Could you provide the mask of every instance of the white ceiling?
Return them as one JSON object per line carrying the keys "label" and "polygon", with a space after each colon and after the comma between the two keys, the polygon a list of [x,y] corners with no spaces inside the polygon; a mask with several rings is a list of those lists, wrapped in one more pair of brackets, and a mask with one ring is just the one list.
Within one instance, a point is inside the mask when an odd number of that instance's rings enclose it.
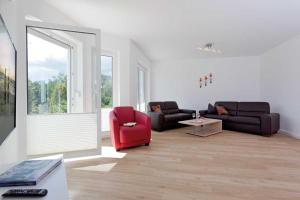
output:
{"label": "white ceiling", "polygon": [[221,49],[224,53],[220,56],[251,56],[258,55],[300,33],[300,0],[45,0],[49,3],[63,12],[68,16],[79,23],[84,26],[102,29],[105,32],[128,37],[135,41],[151,60],[185,59],[208,57],[212,54],[202,53],[195,49],[198,45],[202,46],[209,42],[214,42],[216,48]]}

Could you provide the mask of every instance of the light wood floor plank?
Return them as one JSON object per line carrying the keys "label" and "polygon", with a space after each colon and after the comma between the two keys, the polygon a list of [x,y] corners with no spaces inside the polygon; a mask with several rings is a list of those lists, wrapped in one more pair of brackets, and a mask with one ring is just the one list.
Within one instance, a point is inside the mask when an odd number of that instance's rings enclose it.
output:
{"label": "light wood floor plank", "polygon": [[[70,162],[66,163],[70,198],[74,200],[90,200],[94,199],[113,200],[136,200],[140,199],[159,200],[183,200],[187,199],[224,200],[258,200],[262,199],[283,200],[288,199],[295,200],[300,199],[300,141],[282,134],[278,134],[269,138],[254,135],[228,131],[205,138],[184,134],[184,128],[160,133],[153,132],[153,138],[150,147],[141,147],[128,149],[121,152],[127,154],[122,158],[116,158],[104,157],[87,160]],[[104,146],[111,146],[109,140],[104,140]]]}

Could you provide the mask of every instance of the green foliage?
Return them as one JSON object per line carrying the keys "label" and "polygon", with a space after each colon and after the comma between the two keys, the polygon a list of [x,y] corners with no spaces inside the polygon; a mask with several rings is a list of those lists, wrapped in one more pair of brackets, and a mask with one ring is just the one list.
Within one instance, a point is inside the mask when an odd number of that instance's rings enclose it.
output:
{"label": "green foliage", "polygon": [[[34,81],[28,80],[28,113],[31,114],[54,113],[68,113],[67,100],[67,76],[63,74],[59,74],[58,76],[54,77],[46,83],[41,81]],[[108,108],[113,106],[112,81],[112,77],[110,76],[102,75],[101,94],[102,108]],[[43,86],[45,94],[42,94]],[[41,96],[44,95],[44,97]]]}
{"label": "green foliage", "polygon": [[15,80],[8,78],[1,70],[0,73],[0,114],[4,113],[7,114],[9,113],[12,114],[14,113],[15,103]]}
{"label": "green foliage", "polygon": [[113,106],[113,101],[112,86],[112,78],[111,76],[103,75],[102,73],[101,80],[101,107],[104,108],[109,108]]}
{"label": "green foliage", "polygon": [[28,113],[33,114],[38,114],[39,112],[39,104],[41,103],[40,100],[41,99],[40,96],[41,96],[40,93],[41,93],[40,82],[32,82],[30,79],[28,82]]}
{"label": "green foliage", "polygon": [[[62,74],[57,75],[59,76],[54,77],[46,83],[45,83],[41,81],[34,81],[34,82],[30,80],[28,82],[28,113],[32,114],[51,113],[67,113],[67,76]],[[46,91],[45,92],[45,102],[42,102],[43,99],[41,95],[42,93],[42,87],[44,87]]]}
{"label": "green foliage", "polygon": [[59,74],[56,78],[49,81],[47,86],[47,90],[49,95],[47,99],[48,104],[49,108],[49,113],[67,113],[67,76],[63,75],[64,74]]}

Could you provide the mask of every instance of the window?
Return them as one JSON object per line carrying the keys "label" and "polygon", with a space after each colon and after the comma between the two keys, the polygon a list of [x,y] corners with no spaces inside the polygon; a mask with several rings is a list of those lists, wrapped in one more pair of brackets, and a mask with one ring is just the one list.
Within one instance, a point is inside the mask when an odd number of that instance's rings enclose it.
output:
{"label": "window", "polygon": [[103,108],[111,108],[113,105],[113,62],[113,57],[111,56],[102,55],[101,58],[101,103],[102,101],[101,106]]}
{"label": "window", "polygon": [[36,114],[59,113],[67,113],[69,109],[68,96],[68,89],[69,85],[68,80],[70,64],[70,55],[71,47],[61,42],[41,33],[31,31],[28,35],[28,114]]}
{"label": "window", "polygon": [[109,131],[109,113],[112,109],[113,105],[113,56],[103,55],[101,57],[101,113],[102,131]]}
{"label": "window", "polygon": [[142,68],[144,67],[139,67],[138,70],[138,104],[137,106],[139,111],[144,112],[146,112],[146,69]]}
{"label": "window", "polygon": [[25,22],[30,24],[27,29],[28,91],[27,140],[27,154],[30,156],[59,153],[63,153],[72,156],[81,155],[98,154],[101,150],[101,138],[100,123],[98,119],[100,104],[100,97],[97,95],[100,90],[100,39],[99,30],[70,27],[62,25],[48,24],[36,22]]}

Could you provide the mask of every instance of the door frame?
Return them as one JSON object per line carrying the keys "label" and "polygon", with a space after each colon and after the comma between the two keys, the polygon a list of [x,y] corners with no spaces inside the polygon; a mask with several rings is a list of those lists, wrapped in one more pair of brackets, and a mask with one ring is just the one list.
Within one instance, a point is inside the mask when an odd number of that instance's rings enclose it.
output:
{"label": "door frame", "polygon": [[[97,29],[67,25],[56,24],[44,22],[25,20],[26,38],[25,42],[26,42],[26,81],[27,96],[26,101],[28,100],[28,42],[28,28],[38,28],[70,32],[86,34],[90,34],[95,36],[95,40],[96,46],[95,50],[96,60],[95,65],[96,63],[96,74],[100,74],[100,76],[96,76],[95,81],[96,79],[95,85],[94,83],[93,89],[95,93],[95,110],[97,118],[97,150],[87,150],[67,152],[62,152],[65,158],[79,157],[86,156],[98,155],[102,153],[102,139],[101,134],[102,136],[101,125],[101,88],[100,90],[101,82],[101,30]],[[40,157],[41,155],[31,156],[29,157]],[[26,108],[28,105],[26,102]],[[26,117],[29,114],[27,113]],[[28,110],[28,108],[25,109]]]}

